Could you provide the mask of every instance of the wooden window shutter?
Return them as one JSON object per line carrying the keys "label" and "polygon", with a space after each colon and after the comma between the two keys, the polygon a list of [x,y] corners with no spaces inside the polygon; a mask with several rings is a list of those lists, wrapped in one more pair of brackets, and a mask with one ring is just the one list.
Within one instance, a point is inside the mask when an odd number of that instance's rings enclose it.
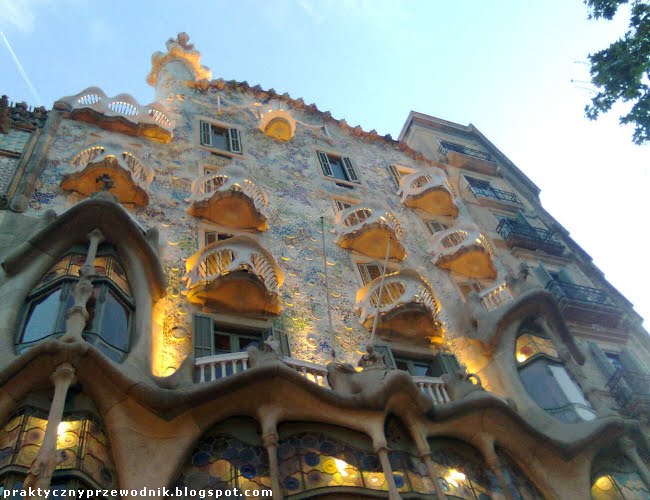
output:
{"label": "wooden window shutter", "polygon": [[626,370],[639,373],[644,373],[646,372],[634,355],[632,353],[629,348],[625,347],[620,354],[620,359],[621,363]]}
{"label": "wooden window shutter", "polygon": [[320,164],[324,175],[332,177],[333,175],[330,164],[327,154],[320,151],[317,152],[317,153]]}
{"label": "wooden window shutter", "polygon": [[281,356],[290,357],[290,346],[288,336],[285,331],[278,329],[274,328],[270,328],[265,330],[263,336],[263,340],[266,341],[272,334],[274,338],[279,344]]}
{"label": "wooden window shutter", "polygon": [[446,353],[437,353],[434,357],[431,363],[431,374],[435,377],[439,377],[445,373],[450,374],[456,373],[460,370],[460,366],[454,355]]}
{"label": "wooden window shutter", "polygon": [[210,123],[204,121],[200,121],[200,144],[208,146],[212,146],[211,135],[211,127]]}
{"label": "wooden window shutter", "polygon": [[534,271],[536,275],[544,287],[545,286],[553,279],[552,277],[544,267],[541,263],[540,264]]}
{"label": "wooden window shutter", "polygon": [[195,359],[212,355],[213,351],[213,320],[208,316],[198,315],[194,315],[193,322],[194,351],[195,355]]}
{"label": "wooden window shutter", "polygon": [[231,128],[228,130],[229,136],[229,144],[231,152],[240,154],[242,153],[242,149],[239,130],[235,128]]}
{"label": "wooden window shutter", "polygon": [[609,360],[605,354],[596,343],[590,341],[589,344],[592,355],[597,364],[599,368],[608,380],[614,373],[616,369]]}
{"label": "wooden window shutter", "polygon": [[401,173],[395,165],[389,165],[388,170],[395,187],[399,189],[400,185]]}
{"label": "wooden window shutter", "polygon": [[352,165],[352,164],[351,160],[347,157],[342,157],[342,161],[349,181],[354,182],[359,182],[358,176],[357,175]]}

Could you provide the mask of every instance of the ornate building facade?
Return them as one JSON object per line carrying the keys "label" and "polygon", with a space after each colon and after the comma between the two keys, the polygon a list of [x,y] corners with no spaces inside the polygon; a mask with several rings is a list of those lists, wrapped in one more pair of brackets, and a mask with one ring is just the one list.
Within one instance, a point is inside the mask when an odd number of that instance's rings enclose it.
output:
{"label": "ornate building facade", "polygon": [[33,486],[107,490],[103,497],[129,497],[143,488],[224,491],[234,488],[253,497],[271,491],[274,498],[605,498],[646,499],[650,494],[648,427],[650,343],[642,321],[562,227],[541,207],[538,188],[475,128],[412,112],[397,140],[348,125],[300,99],[242,82],[214,79],[185,33],[154,54],[147,81],[156,89],[156,102],[144,106],[125,93],[111,98],[96,86],[57,101],[51,111],[0,101],[0,391],[0,482],[5,490]]}

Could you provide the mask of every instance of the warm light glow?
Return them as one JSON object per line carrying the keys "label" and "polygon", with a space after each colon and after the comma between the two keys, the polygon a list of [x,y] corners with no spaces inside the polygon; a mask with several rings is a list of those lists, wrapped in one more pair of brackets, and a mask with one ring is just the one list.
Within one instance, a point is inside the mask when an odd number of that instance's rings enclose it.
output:
{"label": "warm light glow", "polygon": [[518,353],[516,357],[517,361],[520,363],[524,362],[527,358],[527,356],[523,354],[519,353]]}
{"label": "warm light glow", "polygon": [[603,491],[608,491],[612,489],[613,485],[611,480],[609,476],[602,476],[596,480],[595,485],[598,488]]}
{"label": "warm light glow", "polygon": [[57,436],[60,437],[71,428],[71,426],[69,422],[63,421],[58,424],[57,431]]}
{"label": "warm light glow", "polygon": [[334,459],[338,470],[342,477],[347,477],[349,474],[346,470],[349,466],[345,461],[338,459]]}
{"label": "warm light glow", "polygon": [[451,469],[445,479],[449,483],[457,487],[459,486],[459,481],[465,481],[466,477],[466,475],[465,474],[454,469]]}

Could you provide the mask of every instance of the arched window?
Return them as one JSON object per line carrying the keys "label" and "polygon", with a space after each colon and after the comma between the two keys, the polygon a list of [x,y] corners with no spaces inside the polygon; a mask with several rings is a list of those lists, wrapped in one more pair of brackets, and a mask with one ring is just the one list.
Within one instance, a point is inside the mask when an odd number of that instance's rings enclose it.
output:
{"label": "arched window", "polygon": [[[193,489],[210,489],[223,492],[228,496],[235,488],[242,496],[246,490],[250,496],[261,496],[261,490],[270,490],[271,486],[268,457],[261,440],[261,432],[256,422],[247,417],[234,417],[218,424],[200,439],[188,460],[183,467],[176,485],[181,491]],[[180,498],[185,498],[184,493]]]}
{"label": "arched window", "polygon": [[647,500],[650,496],[650,492],[644,483],[631,462],[617,454],[602,454],[594,462],[594,467],[592,473],[592,479],[591,498],[594,500]]}
{"label": "arched window", "polygon": [[595,414],[578,385],[571,377],[562,363],[551,339],[531,328],[524,326],[516,342],[516,351],[515,356],[521,381],[532,399],[543,409],[548,413],[559,420],[566,422],[575,422],[595,419]]}
{"label": "arched window", "polygon": [[[110,358],[118,362],[123,360],[130,347],[130,340],[135,307],[126,275],[116,256],[113,247],[101,245],[93,264],[97,274],[92,277],[93,291],[87,305],[89,316],[83,334],[86,341],[93,344]],[[66,313],[74,305],[73,288],[79,277],[79,270],[85,263],[85,251],[73,250],[60,259],[44,276],[27,298],[23,313],[20,331],[16,341],[17,350],[21,352],[46,338],[63,334],[66,329]]]}
{"label": "arched window", "polygon": [[[52,481],[52,489],[112,489],[117,487],[117,478],[111,457],[110,447],[107,436],[99,420],[91,412],[66,413],[58,428],[57,449],[62,459],[55,471]],[[21,490],[26,475],[41,446],[47,424],[47,412],[28,406],[22,408],[13,415],[0,431],[0,489],[9,490]]]}
{"label": "arched window", "polygon": [[512,498],[518,500],[536,500],[544,497],[530,481],[517,465],[503,449],[497,448],[496,450],[507,487],[509,488]]}

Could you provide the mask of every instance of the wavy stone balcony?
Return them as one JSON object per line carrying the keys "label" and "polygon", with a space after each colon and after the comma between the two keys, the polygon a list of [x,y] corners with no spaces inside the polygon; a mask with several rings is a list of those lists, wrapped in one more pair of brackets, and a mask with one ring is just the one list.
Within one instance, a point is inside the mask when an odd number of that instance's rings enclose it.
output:
{"label": "wavy stone balcony", "polygon": [[235,229],[252,229],[262,231],[268,228],[267,219],[265,211],[268,201],[265,192],[257,186],[254,182],[247,178],[244,170],[238,167],[231,166],[223,169],[218,173],[205,175],[195,180],[192,184],[191,204],[187,212],[192,216],[205,219],[211,222]]}
{"label": "wavy stone balcony", "polygon": [[380,305],[379,293],[382,279],[379,277],[358,290],[356,297],[356,306],[360,312],[360,321],[368,330],[372,330],[377,310],[380,315],[378,319],[376,332],[378,336],[403,342],[420,343],[439,343],[443,342],[442,333],[442,324],[436,319],[440,309],[439,303],[430,285],[420,277],[418,273],[412,270],[406,270],[385,275]]}
{"label": "wavy stone balcony", "polygon": [[70,118],[94,124],[104,129],[127,135],[145,137],[166,143],[172,140],[174,124],[169,117],[166,109],[158,103],[152,103],[146,106],[140,105],[130,94],[120,94],[110,99],[99,87],[90,87],[76,95],[64,97],[55,103],[55,109],[70,112]]}
{"label": "wavy stone balcony", "polygon": [[229,312],[254,315],[279,314],[281,308],[278,291],[284,279],[284,275],[270,253],[259,245],[253,238],[246,236],[239,236],[208,245],[188,259],[186,263],[187,297],[190,302],[222,312]]}
{"label": "wavy stone balcony", "polygon": [[260,112],[260,119],[259,128],[265,135],[281,141],[288,141],[294,136],[296,128],[296,121],[290,113],[277,104],[265,107]]}
{"label": "wavy stone balcony", "polygon": [[353,250],[364,255],[376,258],[385,258],[388,244],[390,240],[390,247],[389,258],[400,260],[405,258],[405,249],[401,242],[403,232],[400,225],[390,211],[380,204],[375,202],[369,202],[348,208],[338,213],[335,219],[337,244],[343,248]]}
{"label": "wavy stone balcony", "polygon": [[116,145],[104,144],[96,144],[83,150],[73,157],[70,163],[71,171],[62,178],[61,184],[62,190],[75,192],[87,196],[111,186],[108,190],[123,204],[130,204],[138,206],[147,206],[149,201],[148,189],[154,177],[154,170],[137,158],[134,154],[123,149]]}
{"label": "wavy stone balcony", "polygon": [[493,261],[493,251],[485,236],[475,227],[467,225],[460,227],[453,227],[435,234],[432,249],[435,264],[440,268],[455,272],[467,277],[478,279],[495,279],[497,274]]}
{"label": "wavy stone balcony", "polygon": [[406,207],[419,209],[428,214],[436,216],[450,216],[454,218],[458,216],[458,209],[454,201],[454,198],[444,173],[440,169],[434,168],[430,168],[409,174],[401,178],[398,194],[401,195],[401,201]]}

